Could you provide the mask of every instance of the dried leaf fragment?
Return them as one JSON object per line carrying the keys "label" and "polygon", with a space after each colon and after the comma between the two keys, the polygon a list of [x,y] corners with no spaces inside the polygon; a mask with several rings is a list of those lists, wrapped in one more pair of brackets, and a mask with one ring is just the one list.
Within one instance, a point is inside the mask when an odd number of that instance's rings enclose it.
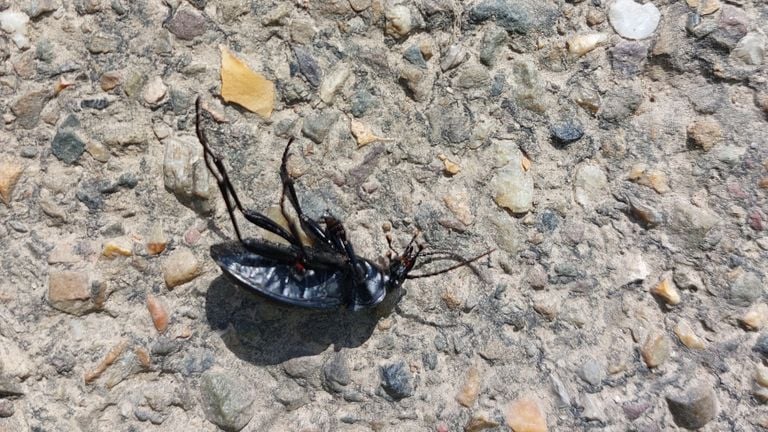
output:
{"label": "dried leaf fragment", "polygon": [[252,70],[241,60],[234,55],[225,47],[221,45],[221,78],[222,82],[221,95],[226,102],[233,102],[265,118],[269,118],[274,107],[275,93],[275,86],[273,82],[267,79],[262,75]]}
{"label": "dried leaf fragment", "polygon": [[374,134],[369,126],[359,121],[354,119],[350,119],[350,129],[352,133],[355,137],[357,141],[359,147],[361,147],[376,141],[391,141],[391,139],[380,137]]}

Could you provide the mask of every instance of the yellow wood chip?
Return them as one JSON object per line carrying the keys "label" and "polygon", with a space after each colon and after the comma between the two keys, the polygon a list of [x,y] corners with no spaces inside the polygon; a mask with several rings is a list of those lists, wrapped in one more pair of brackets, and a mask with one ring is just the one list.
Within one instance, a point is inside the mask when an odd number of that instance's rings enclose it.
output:
{"label": "yellow wood chip", "polygon": [[233,102],[265,118],[269,118],[274,107],[275,95],[275,87],[273,82],[267,79],[262,75],[253,71],[241,60],[234,55],[225,47],[221,45],[221,96],[227,102]]}

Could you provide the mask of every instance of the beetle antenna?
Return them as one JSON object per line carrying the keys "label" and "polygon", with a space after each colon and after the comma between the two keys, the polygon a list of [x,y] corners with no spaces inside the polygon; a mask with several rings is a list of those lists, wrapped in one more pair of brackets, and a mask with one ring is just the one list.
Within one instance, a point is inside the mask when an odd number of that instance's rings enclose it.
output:
{"label": "beetle antenna", "polygon": [[496,249],[491,249],[477,256],[467,260],[464,260],[460,263],[456,265],[440,270],[423,274],[411,275],[406,276],[407,279],[413,279],[420,278],[429,277],[452,271],[461,267],[466,266],[482,258],[491,254]]}

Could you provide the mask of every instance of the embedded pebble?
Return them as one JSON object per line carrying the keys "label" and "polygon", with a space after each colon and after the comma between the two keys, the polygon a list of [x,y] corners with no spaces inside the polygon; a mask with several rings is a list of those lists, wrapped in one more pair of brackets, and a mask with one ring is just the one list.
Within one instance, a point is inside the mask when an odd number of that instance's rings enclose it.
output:
{"label": "embedded pebble", "polygon": [[678,426],[689,429],[700,429],[716,417],[719,412],[719,405],[717,397],[711,386],[706,384],[693,384],[683,391],[675,391],[666,397],[668,408],[672,415],[674,421]]}
{"label": "embedded pebble", "polygon": [[0,28],[7,33],[11,33],[11,38],[19,49],[26,49],[30,47],[30,42],[26,35],[27,31],[27,25],[29,21],[29,17],[27,14],[11,10],[6,10],[1,12],[0,13]]}
{"label": "embedded pebble", "polygon": [[155,106],[161,103],[166,96],[168,89],[161,77],[157,76],[150,79],[144,87],[142,94],[144,101],[151,106]]}
{"label": "embedded pebble", "polygon": [[61,311],[75,315],[82,315],[93,310],[94,306],[91,300],[92,297],[88,274],[80,272],[70,271],[52,271],[49,275],[48,293],[47,300],[52,307]]}
{"label": "embedded pebble", "polygon": [[566,145],[577,141],[583,137],[584,133],[583,127],[577,120],[568,120],[553,124],[550,129],[552,140],[556,143],[562,145]]}
{"label": "embedded pebble", "polygon": [[608,17],[611,24],[615,31],[624,38],[638,40],[647,38],[651,36],[658,26],[661,16],[659,9],[652,3],[647,3],[643,4],[637,3],[633,0],[616,0],[608,7]]}
{"label": "embedded pebble", "polygon": [[666,303],[670,305],[678,305],[681,301],[681,297],[680,293],[674,285],[671,275],[666,276],[659,282],[651,288],[651,293],[660,298]]}
{"label": "embedded pebble", "polygon": [[592,208],[596,206],[603,200],[607,198],[608,184],[605,173],[600,166],[591,164],[583,164],[577,168],[573,182],[574,198],[576,202],[585,208]]}
{"label": "embedded pebble", "polygon": [[411,373],[406,363],[402,360],[397,362],[386,365],[381,368],[381,385],[386,394],[393,398],[394,400],[398,400],[412,396],[414,391]]}
{"label": "embedded pebble", "polygon": [[693,349],[705,349],[705,344],[704,340],[697,335],[694,331],[690,324],[685,320],[680,320],[676,326],[675,325],[674,331],[679,340],[687,347]]}
{"label": "embedded pebble", "polygon": [[670,357],[671,347],[669,339],[666,335],[658,331],[654,331],[649,334],[641,349],[641,355],[646,365],[650,368],[654,368],[660,366]]}
{"label": "embedded pebble", "polygon": [[183,7],[178,9],[174,15],[165,23],[166,28],[179,39],[184,40],[191,40],[204,34],[206,30],[206,21],[204,16],[192,9]]}
{"label": "embedded pebble", "polygon": [[464,432],[477,432],[498,427],[499,426],[499,422],[493,418],[486,412],[481,411],[473,414],[464,427]]}
{"label": "embedded pebble", "polygon": [[445,52],[442,56],[440,63],[440,67],[443,72],[447,71],[456,67],[466,61],[469,55],[461,45],[455,44],[450,46],[449,46]]}
{"label": "embedded pebble", "polygon": [[750,271],[745,271],[741,269],[737,269],[728,290],[728,301],[737,306],[749,306],[763,295],[763,285],[762,278],[755,273]]}
{"label": "embedded pebble", "polygon": [[204,374],[200,380],[200,391],[202,408],[208,420],[225,430],[239,431],[247,425],[255,414],[253,407],[254,399],[251,386],[239,376],[226,372],[218,372],[212,371]]}
{"label": "embedded pebble", "polygon": [[593,33],[589,34],[584,34],[576,35],[568,39],[566,43],[569,52],[578,57],[582,56],[592,51],[599,46],[606,43],[608,40],[608,36],[603,33]]}
{"label": "embedded pebble", "polygon": [[85,151],[86,147],[86,143],[79,133],[71,130],[62,130],[60,129],[53,138],[51,145],[51,150],[54,155],[63,162],[67,164],[72,164],[78,160]]}
{"label": "embedded pebble", "polygon": [[102,248],[102,256],[109,258],[114,258],[120,256],[133,256],[133,244],[130,238],[124,237],[120,237],[105,241]]}
{"label": "embedded pebble", "polygon": [[629,180],[642,185],[650,187],[660,194],[663,194],[670,191],[668,176],[663,171],[656,169],[650,169],[644,164],[637,164],[632,167],[628,176]]}
{"label": "embedded pebble", "polygon": [[523,159],[522,153],[515,147],[511,151],[510,156],[504,166],[496,171],[496,175],[492,181],[492,187],[494,191],[494,201],[500,206],[505,208],[514,213],[526,213],[531,209],[533,202],[533,193],[534,189],[533,178],[530,172],[525,170],[522,165]]}
{"label": "embedded pebble", "polygon": [[500,28],[494,26],[487,29],[482,38],[480,53],[479,57],[481,62],[485,65],[492,66],[496,63],[498,51],[504,46],[508,39],[508,35],[506,31]]}
{"label": "embedded pebble", "polygon": [[316,114],[313,114],[305,118],[302,127],[302,133],[313,141],[318,144],[322,143],[339,117],[339,113],[335,111],[328,111],[326,112],[320,112]]}
{"label": "embedded pebble", "polygon": [[168,313],[164,305],[158,298],[151,294],[147,294],[147,307],[156,330],[160,333],[162,333],[166,331],[168,327],[169,319]]}
{"label": "embedded pebble", "polygon": [[385,21],[385,30],[388,35],[398,38],[405,37],[413,29],[414,24],[410,9],[406,5],[387,2],[388,4],[384,11]]}
{"label": "embedded pebble", "polygon": [[732,53],[733,57],[737,58],[746,65],[758,66],[764,63],[765,55],[766,37],[760,33],[754,32],[750,32],[745,35],[737,44]]}
{"label": "embedded pebble", "polygon": [[345,63],[339,63],[331,72],[324,77],[319,89],[319,93],[321,100],[327,104],[332,104],[336,94],[348,79],[351,73],[351,68]]}
{"label": "embedded pebble", "polygon": [[548,429],[545,415],[537,400],[526,398],[521,398],[514,401],[507,406],[505,410],[505,418],[508,426],[515,432],[546,432]]}
{"label": "embedded pebble", "polygon": [[11,417],[15,413],[15,409],[14,405],[12,401],[8,399],[0,399],[0,418],[6,418]]}
{"label": "embedded pebble", "polygon": [[596,386],[600,385],[605,377],[605,369],[603,365],[595,359],[591,357],[584,362],[578,372],[579,376],[586,382],[591,385]]}
{"label": "embedded pebble", "polygon": [[122,74],[118,71],[110,71],[103,73],[99,79],[99,83],[102,90],[109,91],[120,85],[123,79]]}
{"label": "embedded pebble", "polygon": [[170,254],[163,263],[163,273],[166,286],[171,289],[177,286],[181,285],[194,279],[200,274],[200,266],[196,257],[189,249],[184,248],[180,248]]}
{"label": "embedded pebble", "polygon": [[692,145],[705,151],[709,151],[714,146],[722,141],[723,135],[722,129],[720,125],[716,120],[709,118],[704,118],[690,123],[687,128],[687,132],[689,141]]}
{"label": "embedded pebble", "polygon": [[21,127],[25,129],[32,129],[38,124],[40,117],[42,111],[50,97],[49,92],[43,91],[32,91],[24,94],[15,100],[10,106],[11,110],[16,117],[16,123]]}
{"label": "embedded pebble", "polygon": [[467,371],[465,377],[464,382],[455,398],[457,402],[466,407],[472,407],[476,401],[481,390],[482,378],[480,371],[476,366],[471,366]]}
{"label": "embedded pebble", "polygon": [[648,49],[645,44],[634,41],[621,41],[610,50],[611,58],[611,63],[613,70],[623,77],[630,77],[638,75],[642,70],[643,65],[648,55]]}
{"label": "embedded pebble", "polygon": [[750,307],[739,319],[739,322],[747,329],[751,331],[757,331],[762,329],[768,322],[768,305],[764,303],[760,303]]}
{"label": "embedded pebble", "polygon": [[14,189],[24,170],[24,167],[16,161],[8,159],[9,160],[0,160],[0,199],[6,206],[10,206],[12,196]]}
{"label": "embedded pebble", "polygon": [[167,244],[167,240],[164,233],[163,226],[159,223],[155,223],[152,227],[149,235],[147,240],[146,247],[148,254],[153,255],[158,255],[162,253],[166,248]]}

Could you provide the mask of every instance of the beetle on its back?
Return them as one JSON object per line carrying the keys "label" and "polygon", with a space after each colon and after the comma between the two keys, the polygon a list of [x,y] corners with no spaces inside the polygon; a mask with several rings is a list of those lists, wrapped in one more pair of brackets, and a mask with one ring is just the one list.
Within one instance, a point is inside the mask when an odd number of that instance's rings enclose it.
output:
{"label": "beetle on its back", "polygon": [[[208,169],[215,178],[227,208],[237,239],[211,246],[211,256],[227,276],[243,287],[284,304],[316,309],[329,309],[345,307],[355,310],[373,308],[382,302],[387,294],[400,287],[404,280],[440,274],[468,264],[487,255],[491,250],[469,260],[459,259],[459,264],[440,271],[417,275],[410,274],[423,247],[414,245],[415,235],[402,253],[396,253],[387,268],[382,268],[368,259],[356,255],[341,222],[332,216],[325,216],[317,222],[304,214],[297,197],[292,179],[286,169],[292,138],[288,142],[282,157],[280,175],[283,186],[280,207],[285,219],[289,221],[285,204],[286,199],[294,209],[299,225],[290,223],[287,230],[264,214],[243,207],[228,176],[222,160],[211,149],[202,126],[202,103],[199,97],[196,102],[196,134],[203,148],[204,160]],[[286,240],[288,244],[280,244],[261,239],[243,238],[235,214],[239,211],[249,222]],[[301,242],[299,229],[306,233],[314,245],[308,247]]]}

